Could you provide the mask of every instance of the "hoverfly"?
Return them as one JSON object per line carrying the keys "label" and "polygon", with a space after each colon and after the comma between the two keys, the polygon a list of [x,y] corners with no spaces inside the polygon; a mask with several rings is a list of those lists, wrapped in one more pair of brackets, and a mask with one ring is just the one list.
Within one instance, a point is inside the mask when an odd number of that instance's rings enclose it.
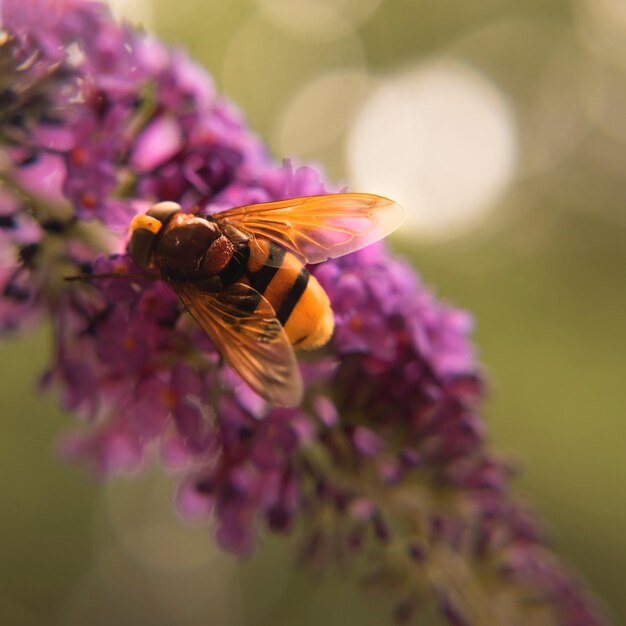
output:
{"label": "hoverfly", "polygon": [[297,198],[233,208],[213,215],[184,213],[174,201],[157,203],[145,213],[134,217],[130,225],[129,255],[140,268],[157,270],[160,278],[173,288],[183,305],[206,333],[226,362],[259,394],[272,404],[292,406],[302,401],[303,385],[293,349],[316,349],[328,343],[334,328],[334,319],[328,296],[305,266],[341,256],[364,247],[388,235],[401,223],[405,212],[398,204],[384,197],[361,193],[343,193]]}

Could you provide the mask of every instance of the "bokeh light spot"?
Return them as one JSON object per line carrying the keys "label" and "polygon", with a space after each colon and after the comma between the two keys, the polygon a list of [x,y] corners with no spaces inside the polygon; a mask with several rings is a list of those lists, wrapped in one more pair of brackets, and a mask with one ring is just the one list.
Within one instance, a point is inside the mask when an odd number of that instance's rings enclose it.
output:
{"label": "bokeh light spot", "polygon": [[346,68],[332,71],[321,76],[306,84],[287,104],[282,114],[277,117],[277,122],[273,135],[273,144],[280,155],[298,154],[303,158],[316,157],[319,151],[341,137],[346,131],[354,114],[364,98],[370,84],[367,73],[359,69]]}
{"label": "bokeh light spot", "polygon": [[352,31],[373,14],[382,2],[382,0],[256,0],[264,16],[278,28],[297,38],[321,40],[329,40],[344,36]]}
{"label": "bokeh light spot", "polygon": [[[624,112],[626,108],[626,66],[623,68],[614,66],[595,64],[589,68],[585,75],[581,91],[582,100],[586,111],[593,122],[601,131],[613,139],[626,144],[626,116]],[[623,159],[620,159],[619,167],[623,167]]]}
{"label": "bokeh light spot", "polygon": [[222,83],[225,91],[247,111],[251,112],[250,124],[263,134],[269,134],[276,123],[277,112],[283,109],[284,105],[306,82],[338,65],[339,58],[344,66],[355,68],[365,67],[365,56],[361,40],[353,34],[321,46],[308,42],[292,39],[260,16],[253,16],[240,26],[227,48],[221,72]]}
{"label": "bokeh light spot", "polygon": [[574,3],[576,24],[580,37],[593,54],[613,64],[626,65],[626,2],[622,0],[580,0]]}
{"label": "bokeh light spot", "polygon": [[154,471],[140,475],[134,476],[132,481],[113,481],[106,484],[106,503],[110,522],[116,533],[118,541],[136,561],[162,571],[179,571],[192,570],[203,566],[219,556],[218,548],[208,541],[209,533],[206,527],[181,524],[181,518],[172,510],[173,488],[171,482]]}
{"label": "bokeh light spot", "polygon": [[430,238],[457,235],[488,213],[512,179],[516,167],[518,138],[514,117],[506,98],[496,86],[470,66],[453,60],[444,60],[418,66],[384,80],[364,104],[356,119],[348,141],[348,154],[352,188],[387,195],[399,201],[408,211],[408,227],[413,229],[416,235]]}
{"label": "bokeh light spot", "polygon": [[61,622],[66,626],[117,624],[149,624],[153,626],[165,626],[173,623],[179,626],[194,626],[205,623],[214,623],[226,626],[237,626],[243,623],[241,590],[237,580],[238,566],[230,556],[222,553],[216,562],[207,567],[187,572],[175,571],[169,572],[144,566],[134,561],[119,545],[110,544],[97,549],[91,570],[80,580],[69,599]]}
{"label": "bokeh light spot", "polygon": [[152,29],[154,21],[153,18],[153,4],[152,0],[108,0],[108,3],[114,15],[119,19],[125,19],[135,24],[140,25],[148,29]]}

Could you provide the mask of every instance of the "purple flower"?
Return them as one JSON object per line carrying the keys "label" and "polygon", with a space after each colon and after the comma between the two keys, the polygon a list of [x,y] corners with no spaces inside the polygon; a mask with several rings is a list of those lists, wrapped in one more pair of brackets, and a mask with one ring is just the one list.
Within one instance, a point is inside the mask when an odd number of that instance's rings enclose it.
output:
{"label": "purple flower", "polygon": [[488,447],[480,411],[485,387],[470,339],[472,317],[437,300],[412,269],[377,245],[311,269],[329,295],[337,326],[331,344],[301,360],[306,396],[299,408],[272,408],[223,363],[209,339],[183,310],[177,296],[165,283],[137,268],[126,254],[128,221],[156,201],[171,200],[212,212],[239,205],[328,192],[328,188],[315,168],[274,163],[235,107],[216,94],[212,80],[183,54],[112,20],[104,5],[80,0],[4,0],[1,11],[6,35],[0,42],[2,66],[0,136],[2,146],[0,212],[0,330],[16,330],[46,316],[54,330],[54,351],[40,387],[56,389],[63,407],[77,416],[80,428],[63,438],[61,450],[102,476],[141,467],[147,446],[158,444],[164,464],[185,473],[177,496],[180,510],[192,519],[214,518],[218,543],[237,554],[251,554],[262,531],[288,533],[299,520],[305,535],[302,558],[315,566],[346,561],[366,548],[373,566],[366,582],[395,593],[395,616],[402,622],[418,617],[422,599],[429,595],[449,624],[528,623],[530,619],[567,626],[605,624],[593,601],[546,544],[538,518],[517,500],[508,484],[514,469]]}
{"label": "purple flower", "polygon": [[37,258],[41,253],[40,243],[42,236],[42,228],[25,214],[19,202],[9,194],[0,191],[0,332],[13,331],[30,325],[40,318],[42,312],[40,307],[41,297],[41,278],[32,271]]}
{"label": "purple flower", "polygon": [[224,398],[220,407],[222,418],[218,425],[220,454],[200,474],[192,476],[178,494],[183,513],[196,518],[199,512],[214,511],[218,521],[217,539],[225,548],[244,554],[251,553],[255,544],[255,522],[257,517],[265,517],[271,529],[282,532],[289,530],[300,503],[300,490],[293,455],[306,440],[304,433],[308,432],[307,419],[296,410],[276,410],[260,422],[233,400]]}

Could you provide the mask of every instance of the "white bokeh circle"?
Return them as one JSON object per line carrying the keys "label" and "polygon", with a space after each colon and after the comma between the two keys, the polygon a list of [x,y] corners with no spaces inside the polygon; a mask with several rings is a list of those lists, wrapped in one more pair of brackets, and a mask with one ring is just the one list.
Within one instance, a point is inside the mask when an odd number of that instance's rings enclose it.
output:
{"label": "white bokeh circle", "polygon": [[140,24],[147,29],[152,29],[154,25],[154,11],[153,0],[108,0],[108,3],[114,16],[120,19],[128,20],[132,23]]}
{"label": "white bokeh circle", "polygon": [[626,2],[622,0],[579,0],[573,4],[574,12],[574,19],[576,27],[582,41],[594,55],[611,64],[625,66],[626,62]]}
{"label": "white bokeh circle", "polygon": [[383,0],[255,0],[263,15],[278,28],[296,38],[314,40],[332,40],[346,35],[353,32],[355,28],[372,16]]}
{"label": "white bokeh circle", "polygon": [[383,80],[366,101],[357,115],[349,136],[347,154],[352,189],[387,195],[401,203],[408,211],[407,225],[418,237],[433,238],[453,236],[474,225],[492,209],[515,174],[518,149],[518,134],[513,112],[504,94],[492,82],[469,65],[453,60],[442,60],[419,65]]}
{"label": "white bokeh circle", "polygon": [[316,155],[320,150],[341,138],[349,127],[354,114],[365,97],[370,84],[370,80],[366,71],[360,68],[341,68],[327,72],[305,84],[287,103],[281,114],[277,116],[277,120],[272,135],[272,143],[276,148],[279,155],[298,154],[306,158]]}

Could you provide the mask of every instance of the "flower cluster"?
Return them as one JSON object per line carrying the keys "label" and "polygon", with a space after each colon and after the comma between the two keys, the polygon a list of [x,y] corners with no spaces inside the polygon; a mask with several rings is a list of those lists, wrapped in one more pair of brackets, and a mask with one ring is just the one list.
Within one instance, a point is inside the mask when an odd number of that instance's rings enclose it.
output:
{"label": "flower cluster", "polygon": [[[82,0],[4,0],[0,38],[0,254],[0,330],[21,330],[47,315],[54,330],[54,353],[42,385],[56,389],[63,407],[77,416],[81,426],[64,439],[68,456],[86,461],[100,475],[141,466],[149,447],[159,448],[164,465],[188,472],[178,491],[178,505],[186,516],[214,519],[218,543],[240,555],[252,552],[261,526],[285,534],[300,520],[305,536],[302,558],[318,567],[370,551],[376,564],[365,582],[383,585],[396,595],[396,618],[409,621],[430,597],[450,624],[524,624],[531,614],[548,623],[572,626],[605,623],[590,597],[548,548],[537,520],[509,491],[512,468],[487,447],[479,411],[484,385],[469,339],[471,317],[438,301],[410,268],[378,245],[312,269],[329,296],[337,322],[331,346],[302,360],[306,394],[300,408],[271,408],[229,369],[165,283],[140,274],[125,252],[127,227],[131,217],[155,201],[170,200],[209,212],[255,202],[328,192],[316,170],[274,163],[233,106],[218,96],[208,76],[181,52],[169,50],[156,40],[113,21],[104,5]],[[63,280],[74,275],[94,275],[92,280]]]}

